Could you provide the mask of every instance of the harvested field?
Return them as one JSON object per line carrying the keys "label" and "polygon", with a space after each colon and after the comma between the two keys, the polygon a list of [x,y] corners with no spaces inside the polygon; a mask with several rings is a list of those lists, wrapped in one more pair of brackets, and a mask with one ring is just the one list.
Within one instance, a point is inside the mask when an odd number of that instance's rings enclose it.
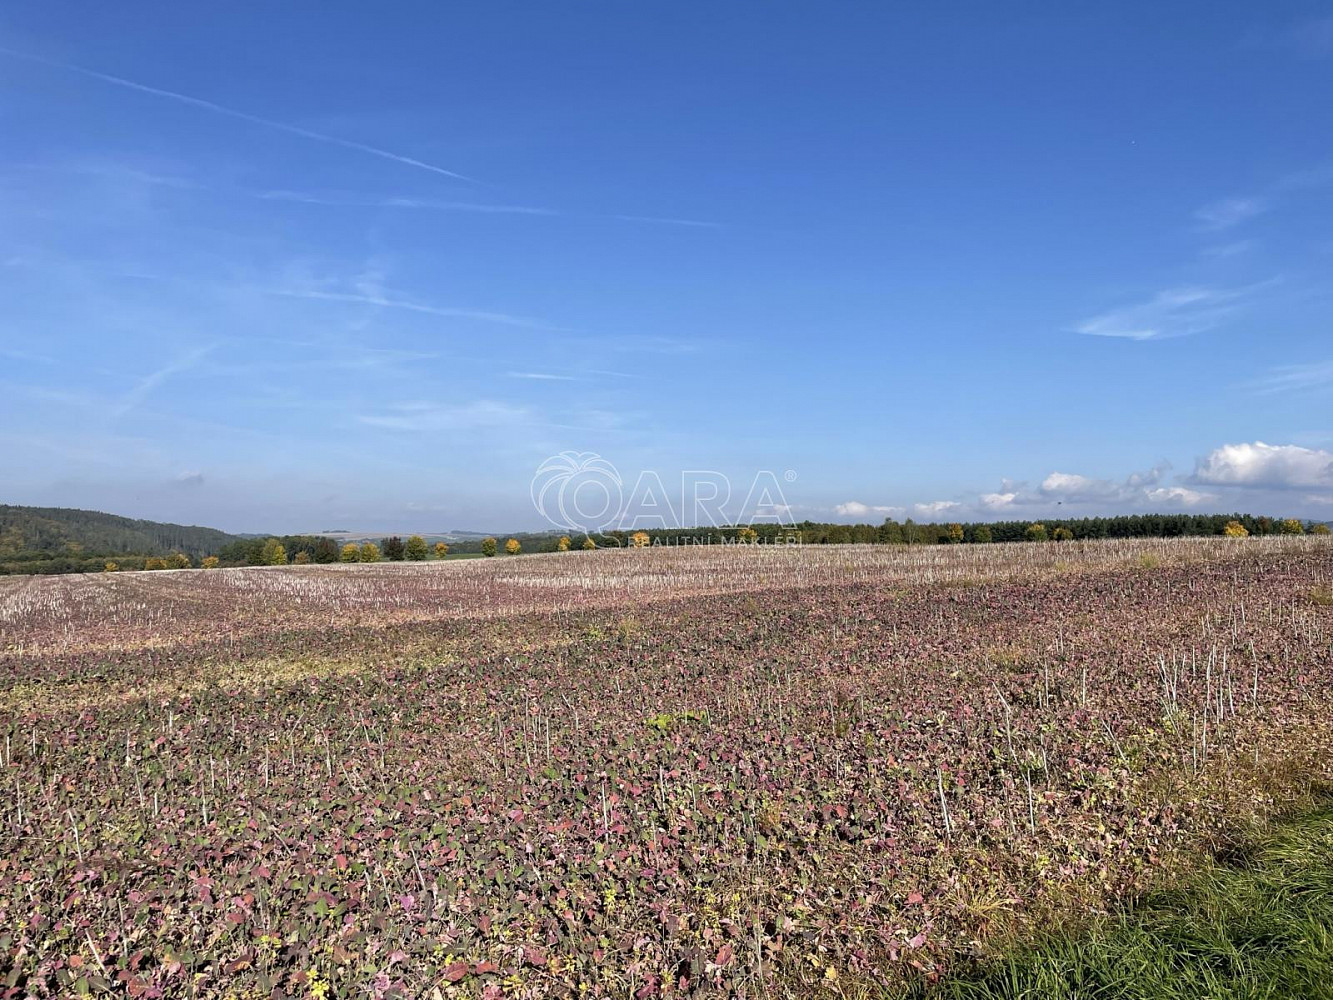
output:
{"label": "harvested field", "polygon": [[1237,830],[1308,801],[1333,779],[1333,608],[1320,598],[1333,578],[1333,546],[1319,538],[1269,538],[920,547],[730,547],[612,551],[400,565],[296,567],[0,580],[0,714],[8,804],[0,819],[0,997],[107,991],[142,997],[863,996],[929,978],[1057,917],[1101,909],[1227,843]]}

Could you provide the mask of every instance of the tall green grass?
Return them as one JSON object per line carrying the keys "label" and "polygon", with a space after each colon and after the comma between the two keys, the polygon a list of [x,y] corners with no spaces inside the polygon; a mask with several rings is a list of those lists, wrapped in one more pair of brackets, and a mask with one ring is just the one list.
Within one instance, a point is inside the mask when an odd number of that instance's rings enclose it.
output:
{"label": "tall green grass", "polygon": [[1170,1000],[1177,998],[1333,998],[1333,808],[1284,823],[1206,868],[1185,888],[1149,895],[1117,917],[1067,935],[1054,936],[988,964],[974,974],[951,978],[915,995],[933,1000]]}

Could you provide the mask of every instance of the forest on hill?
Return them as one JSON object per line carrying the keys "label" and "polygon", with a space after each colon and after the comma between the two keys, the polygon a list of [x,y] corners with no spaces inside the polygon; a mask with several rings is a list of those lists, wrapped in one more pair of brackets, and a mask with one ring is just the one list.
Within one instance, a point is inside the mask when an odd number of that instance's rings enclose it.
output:
{"label": "forest on hill", "polygon": [[125,568],[140,568],[145,558],[180,553],[195,559],[218,551],[237,537],[213,528],[157,522],[79,509],[0,505],[0,573],[39,573],[100,571],[111,556]]}

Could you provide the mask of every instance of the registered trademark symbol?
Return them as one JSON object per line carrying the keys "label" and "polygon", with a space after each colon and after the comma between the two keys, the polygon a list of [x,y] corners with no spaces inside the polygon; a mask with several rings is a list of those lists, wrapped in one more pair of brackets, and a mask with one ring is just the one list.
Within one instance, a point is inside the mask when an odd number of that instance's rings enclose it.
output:
{"label": "registered trademark symbol", "polygon": [[788,469],[784,474],[784,479],[788,482],[794,482],[797,478],[797,474],[795,470]]}

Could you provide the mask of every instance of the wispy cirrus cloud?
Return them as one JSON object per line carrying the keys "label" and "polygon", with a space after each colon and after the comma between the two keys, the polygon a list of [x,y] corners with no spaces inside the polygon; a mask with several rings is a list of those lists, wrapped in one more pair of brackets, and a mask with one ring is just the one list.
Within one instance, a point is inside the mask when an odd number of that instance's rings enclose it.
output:
{"label": "wispy cirrus cloud", "polygon": [[1214,232],[1229,229],[1261,214],[1270,208],[1270,199],[1262,196],[1226,198],[1201,207],[1195,211],[1195,218],[1206,231]]}
{"label": "wispy cirrus cloud", "polygon": [[1279,207],[1291,196],[1302,191],[1324,186],[1333,181],[1333,166],[1326,163],[1314,167],[1284,174],[1252,194],[1236,195],[1219,199],[1195,209],[1194,217],[1201,230],[1208,233],[1218,233],[1246,223]]}
{"label": "wispy cirrus cloud", "polygon": [[[703,346],[697,341],[679,337],[651,335],[626,334],[601,338],[579,338],[570,345],[592,353],[648,354],[653,355],[684,355],[698,352]],[[611,371],[606,374],[628,377],[627,373]],[[721,345],[715,340],[713,346]]]}
{"label": "wispy cirrus cloud", "polygon": [[1249,251],[1256,245],[1254,240],[1244,239],[1209,246],[1200,251],[1203,256],[1216,259],[1236,257]]}
{"label": "wispy cirrus cloud", "polygon": [[34,352],[22,351],[5,348],[0,348],[0,357],[15,361],[35,364],[50,365],[57,363],[56,359],[47,355]]}
{"label": "wispy cirrus cloud", "polygon": [[259,200],[287,202],[331,207],[396,209],[489,214],[507,214],[541,216],[556,216],[562,214],[558,210],[530,206],[466,202],[399,196],[368,197],[363,196],[310,193],[285,190],[252,192]]}
{"label": "wispy cirrus cloud", "polygon": [[609,219],[633,223],[703,229],[723,229],[723,224],[706,220],[627,214],[572,213],[557,209],[520,205],[483,203],[443,200],[405,196],[379,196],[315,193],[286,190],[249,192],[258,199],[332,207],[411,210],[558,217],[571,217],[595,220]]}
{"label": "wispy cirrus cloud", "polygon": [[499,312],[466,308],[436,306],[404,297],[394,297],[379,293],[374,284],[363,281],[359,283],[364,290],[349,292],[297,287],[259,289],[265,294],[288,298],[351,303],[403,310],[448,318],[470,319],[502,325],[531,329],[552,330],[556,328],[536,319]]}
{"label": "wispy cirrus cloud", "polygon": [[684,227],[719,229],[724,228],[720,223],[708,221],[683,218],[660,217],[622,214],[614,217],[623,221]]}
{"label": "wispy cirrus cloud", "polygon": [[208,345],[192,351],[142,377],[120,399],[111,410],[115,416],[123,416],[133,411],[159,386],[174,376],[194,368],[209,354],[215,349],[217,345]]}
{"label": "wispy cirrus cloud", "polygon": [[531,414],[527,408],[493,400],[478,400],[469,403],[456,405],[421,401],[394,404],[382,412],[359,415],[357,419],[361,424],[392,430],[414,432],[456,430],[476,430],[484,428],[509,427],[527,422]]}
{"label": "wispy cirrus cloud", "polygon": [[1074,331],[1083,335],[1120,338],[1143,341],[1191,335],[1216,328],[1233,316],[1245,298],[1260,286],[1238,289],[1215,289],[1203,287],[1183,287],[1163,290],[1146,302],[1120,307],[1090,318],[1076,325]]}
{"label": "wispy cirrus cloud", "polygon": [[167,89],[152,86],[75,64],[56,60],[0,46],[1,54],[72,73],[119,87],[184,104],[215,114],[229,117],[326,144],[355,151],[458,180],[472,182],[472,178],[425,161],[364,143],[324,133],[242,111],[211,101]]}
{"label": "wispy cirrus cloud", "polygon": [[1320,16],[1301,21],[1288,27],[1279,37],[1279,41],[1286,47],[1293,49],[1306,56],[1315,58],[1333,54],[1333,16]]}
{"label": "wispy cirrus cloud", "polygon": [[1333,386],[1333,360],[1326,360],[1293,365],[1279,366],[1270,370],[1268,374],[1250,383],[1251,387],[1261,392],[1272,393],[1307,390]]}

